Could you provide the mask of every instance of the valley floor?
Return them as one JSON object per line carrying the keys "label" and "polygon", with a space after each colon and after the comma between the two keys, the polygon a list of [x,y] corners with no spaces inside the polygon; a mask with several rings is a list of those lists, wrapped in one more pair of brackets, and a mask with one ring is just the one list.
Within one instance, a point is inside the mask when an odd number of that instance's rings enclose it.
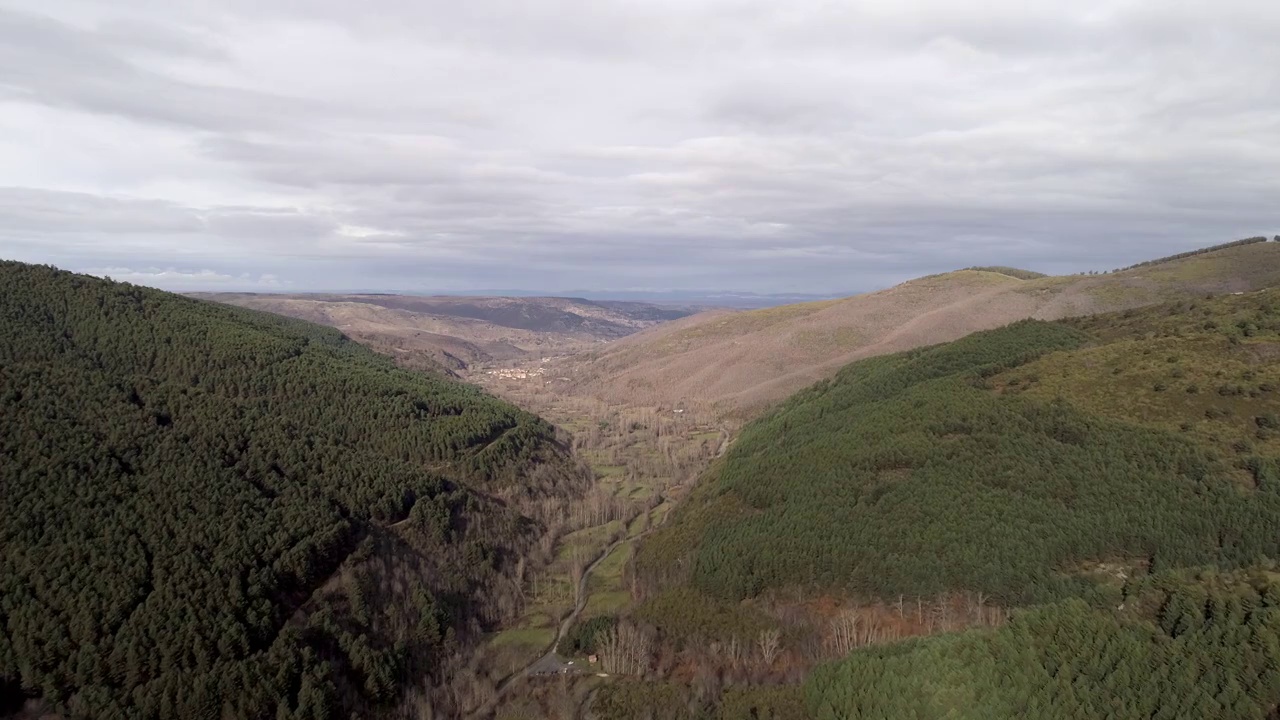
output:
{"label": "valley floor", "polygon": [[576,457],[589,465],[596,479],[594,488],[570,514],[570,522],[551,549],[554,559],[546,571],[527,579],[525,608],[519,618],[504,630],[491,636],[474,663],[479,678],[492,689],[474,717],[579,717],[589,706],[588,697],[600,684],[616,678],[597,661],[566,646],[565,638],[575,626],[596,619],[629,615],[636,605],[635,581],[629,566],[639,540],[661,526],[707,465],[727,449],[734,426],[682,409],[609,404],[590,398],[569,396],[555,389],[554,369],[548,372],[541,363],[535,368],[480,369],[471,377],[488,390],[551,421],[569,437]]}

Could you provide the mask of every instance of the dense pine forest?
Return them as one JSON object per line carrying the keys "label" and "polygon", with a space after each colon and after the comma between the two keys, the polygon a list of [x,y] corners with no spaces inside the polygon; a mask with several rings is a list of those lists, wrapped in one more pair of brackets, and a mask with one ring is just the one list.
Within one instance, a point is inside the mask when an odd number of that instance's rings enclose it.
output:
{"label": "dense pine forest", "polygon": [[34,696],[70,717],[203,718],[324,718],[374,713],[412,692],[427,695],[449,661],[478,633],[513,610],[500,591],[539,527],[513,510],[512,499],[582,490],[548,424],[470,386],[401,369],[328,328],[43,267],[0,262],[0,666],[0,711]]}
{"label": "dense pine forest", "polygon": [[1280,690],[1280,583],[1260,572],[1244,578],[1207,573],[1194,577],[1167,576],[1130,583],[1120,611],[1097,610],[1078,598],[1017,613],[1007,625],[995,630],[978,630],[861,650],[842,661],[819,668],[805,685],[808,716],[822,720],[900,717],[905,720],[1023,718],[1027,720],[1093,718],[1273,718]]}
{"label": "dense pine forest", "polygon": [[[606,718],[643,717],[655,708],[683,708],[678,716],[788,717],[853,718],[1268,717],[1280,703],[1280,403],[1280,289],[1197,299],[1058,322],[1025,321],[937,346],[856,362],[750,425],[665,525],[641,545],[635,567],[644,600],[637,613],[667,650],[695,668],[706,647],[733,660],[691,692],[660,684],[616,686],[600,693]],[[780,638],[781,650],[764,651],[771,636]]]}

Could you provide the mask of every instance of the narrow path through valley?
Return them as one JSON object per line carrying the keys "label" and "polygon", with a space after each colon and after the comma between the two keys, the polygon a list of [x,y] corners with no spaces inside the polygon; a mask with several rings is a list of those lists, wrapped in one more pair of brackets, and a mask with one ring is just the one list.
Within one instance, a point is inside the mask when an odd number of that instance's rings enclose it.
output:
{"label": "narrow path through valley", "polygon": [[559,644],[576,622],[585,608],[589,598],[587,590],[591,577],[598,566],[623,544],[638,541],[661,527],[662,522],[655,526],[634,536],[620,539],[607,546],[585,569],[577,589],[577,600],[573,609],[560,623],[555,638],[545,653],[521,669],[513,673],[500,683],[492,700],[475,713],[472,717],[483,718],[490,717],[495,711],[502,698],[517,681],[532,675],[553,675],[563,672],[581,672],[582,670],[571,664],[558,654]]}
{"label": "narrow path through valley", "polygon": [[[576,591],[577,600],[572,611],[563,618],[559,625],[554,639],[540,656],[504,679],[497,687],[493,698],[472,714],[473,718],[491,718],[508,692],[519,680],[536,675],[556,675],[562,672],[583,673],[592,670],[574,665],[558,654],[559,644],[577,622],[587,605],[589,598],[588,587],[595,571],[607,558],[623,544],[637,542],[662,527],[674,512],[674,508],[663,516],[661,521],[644,532],[617,540],[606,547],[584,570]],[[719,430],[721,436],[720,443],[712,459],[722,457],[732,445],[732,433],[722,426]],[[584,713],[597,690],[592,690],[584,699],[579,709],[579,717]]]}

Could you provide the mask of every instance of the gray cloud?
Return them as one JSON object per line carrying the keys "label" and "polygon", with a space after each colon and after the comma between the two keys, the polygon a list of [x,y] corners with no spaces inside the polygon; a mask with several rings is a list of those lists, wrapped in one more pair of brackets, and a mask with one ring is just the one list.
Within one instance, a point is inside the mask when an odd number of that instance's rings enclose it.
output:
{"label": "gray cloud", "polygon": [[0,255],[116,274],[163,286],[395,289],[699,287],[766,291],[867,289],[921,274],[981,263],[1014,264],[1055,272],[1102,268],[1279,228],[1274,207],[1280,186],[1280,9],[1249,0],[1067,4],[1002,0],[982,4],[733,0],[659,0],[653,3],[489,0],[458,3],[387,0],[374,13],[339,0],[203,0],[196,2],[55,0],[35,10],[6,9],[0,0]]}

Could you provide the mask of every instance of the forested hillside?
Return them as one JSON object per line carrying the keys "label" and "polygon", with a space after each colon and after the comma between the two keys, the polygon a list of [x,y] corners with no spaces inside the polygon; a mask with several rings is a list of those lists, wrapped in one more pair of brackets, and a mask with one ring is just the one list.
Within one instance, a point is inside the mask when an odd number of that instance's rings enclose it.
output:
{"label": "forested hillside", "polygon": [[854,363],[746,428],[724,461],[712,470],[672,522],[646,543],[638,562],[652,580],[685,581],[713,596],[734,600],[782,588],[838,589],[861,596],[927,598],[958,591],[980,592],[1005,606],[1090,593],[1089,568],[1111,562],[1133,571],[1204,565],[1235,567],[1280,554],[1279,394],[1280,291],[1272,290],[1058,323],[1026,321],[943,345]]}
{"label": "forested hillside", "polygon": [[426,703],[445,666],[476,634],[516,609],[516,564],[540,527],[514,509],[544,495],[582,490],[548,424],[470,386],[404,371],[334,331],[302,322],[36,266],[0,262],[0,635],[0,710],[37,696],[71,717],[206,718],[321,718],[370,714],[397,701]]}
{"label": "forested hillside", "polygon": [[751,424],[665,524],[637,552],[636,573],[644,600],[632,619],[652,629],[660,652],[693,669],[695,687],[681,694],[675,684],[622,685],[600,692],[607,718],[637,718],[656,708],[687,706],[729,717],[786,718],[803,704],[805,716],[823,718],[1272,718],[1280,697],[1280,288],[1195,299],[1058,322],[1022,321],[946,344],[855,362]]}
{"label": "forested hillside", "polygon": [[1020,612],[1006,626],[859,650],[843,661],[819,668],[805,684],[808,716],[824,720],[869,720],[873,718],[984,720],[1106,718],[1273,718],[1280,694],[1280,584],[1259,572],[1248,577],[1168,577],[1131,583],[1120,610],[1092,608],[1077,599]]}

